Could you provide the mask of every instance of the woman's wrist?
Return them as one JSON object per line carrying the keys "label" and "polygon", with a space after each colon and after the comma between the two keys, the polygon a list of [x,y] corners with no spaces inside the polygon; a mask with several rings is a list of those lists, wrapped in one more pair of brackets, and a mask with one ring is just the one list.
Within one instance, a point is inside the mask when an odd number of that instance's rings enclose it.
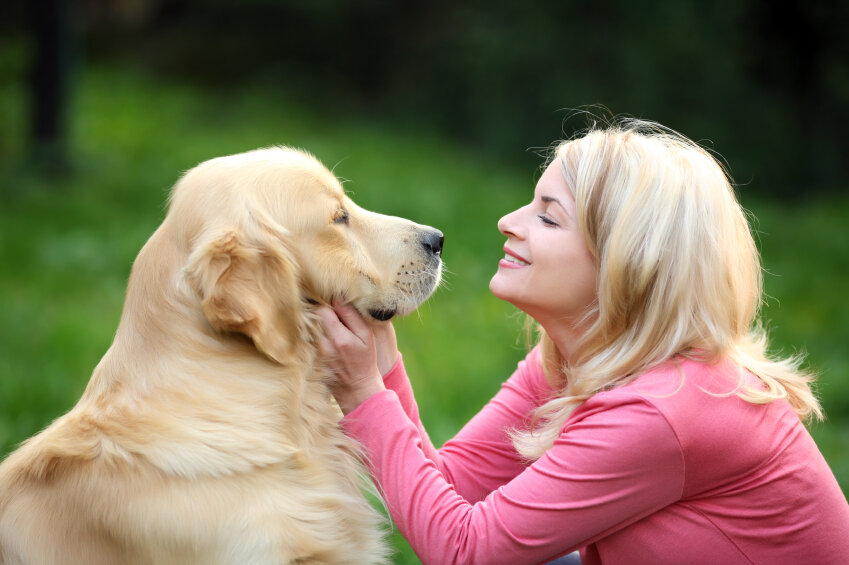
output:
{"label": "woman's wrist", "polygon": [[372,326],[373,333],[375,340],[377,364],[381,375],[385,376],[397,362],[399,354],[394,329],[391,322],[383,322]]}
{"label": "woman's wrist", "polygon": [[396,351],[395,354],[394,361],[390,364],[386,370],[381,370],[382,379],[385,383],[392,375],[398,371],[401,364],[402,357],[400,353]]}
{"label": "woman's wrist", "polygon": [[343,390],[339,390],[335,392],[335,398],[342,412],[346,415],[358,407],[373,395],[386,390],[381,377],[376,379],[371,379],[355,387],[350,387]]}

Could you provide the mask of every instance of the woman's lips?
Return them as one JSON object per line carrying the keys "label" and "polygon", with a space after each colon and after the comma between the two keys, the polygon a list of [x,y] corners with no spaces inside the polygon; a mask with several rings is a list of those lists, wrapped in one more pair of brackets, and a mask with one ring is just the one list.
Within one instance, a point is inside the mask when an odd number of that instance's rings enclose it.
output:
{"label": "woman's lips", "polygon": [[527,267],[531,264],[522,257],[505,246],[504,248],[505,256],[499,262],[499,266],[507,268],[515,269]]}

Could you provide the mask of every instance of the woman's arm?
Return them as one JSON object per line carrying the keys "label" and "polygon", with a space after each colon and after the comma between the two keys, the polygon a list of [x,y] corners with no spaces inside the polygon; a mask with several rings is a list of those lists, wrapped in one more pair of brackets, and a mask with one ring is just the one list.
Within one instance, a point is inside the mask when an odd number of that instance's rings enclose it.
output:
{"label": "woman's arm", "polygon": [[545,455],[504,486],[474,505],[458,493],[431,461],[424,456],[418,434],[391,390],[373,396],[342,420],[347,432],[366,446],[374,479],[381,487],[392,517],[424,564],[485,563],[540,563],[585,545],[633,523],[679,499],[683,488],[684,461],[675,434],[655,407],[636,396],[608,395],[608,400],[592,399],[573,414],[554,446]]}
{"label": "woman's arm", "polygon": [[[344,429],[366,447],[372,472],[396,524],[424,563],[444,564],[459,563],[539,563],[592,542],[637,521],[681,498],[685,466],[678,440],[661,413],[642,398],[624,393],[596,395],[575,411],[552,448],[539,460],[476,504],[463,496],[426,454],[421,435],[405,411],[397,394],[384,386],[374,351],[374,334],[351,308],[338,308],[338,316],[328,309],[320,312],[327,336],[321,347],[338,377],[333,389],[345,414]],[[478,440],[503,433],[503,427],[490,424],[501,420],[482,412],[466,436]],[[493,399],[494,413],[510,413],[512,394],[529,395],[529,388],[513,391],[505,384],[506,397]],[[481,449],[478,462],[494,456]],[[473,458],[472,441],[462,450]],[[475,473],[475,465],[462,465],[466,473]]]}
{"label": "woman's arm", "polygon": [[520,363],[511,377],[502,385],[500,390],[463,428],[458,434],[438,450],[434,448],[422,423],[412,389],[401,358],[384,378],[386,388],[395,392],[405,413],[419,432],[423,451],[461,495],[471,502],[483,499],[487,494],[511,480],[525,469],[526,464],[516,452],[507,433],[509,429],[525,427],[530,413],[551,391],[538,364],[537,352],[533,351]]}
{"label": "woman's arm", "polygon": [[417,429],[421,441],[423,453],[441,469],[441,464],[438,450],[434,446],[430,439],[428,434],[421,421],[418,408],[409,379],[406,372],[401,355],[399,353],[397,360],[388,373],[383,376],[384,384],[387,389],[395,392],[407,417]]}
{"label": "woman's arm", "polygon": [[[335,320],[331,312],[325,311],[323,321],[331,331],[342,333],[334,337],[337,341],[351,338],[338,324],[355,334],[362,334],[351,347],[367,347],[370,338],[365,330],[370,329],[375,343],[378,372],[382,373],[384,387],[395,392],[405,413],[418,432],[422,451],[463,497],[470,501],[478,501],[522,472],[526,466],[516,452],[507,433],[508,429],[524,426],[531,411],[548,397],[552,392],[545,380],[535,351],[519,364],[517,369],[492,400],[451,440],[440,450],[435,449],[421,421],[414,395],[396,344],[394,331],[389,323],[368,326],[348,307],[336,305],[339,320]],[[344,364],[337,362],[337,371],[341,379],[355,380],[350,374],[373,374],[375,370],[369,368],[369,356],[366,352],[346,353],[366,362]],[[332,358],[339,355],[333,348],[333,344],[326,344]]]}

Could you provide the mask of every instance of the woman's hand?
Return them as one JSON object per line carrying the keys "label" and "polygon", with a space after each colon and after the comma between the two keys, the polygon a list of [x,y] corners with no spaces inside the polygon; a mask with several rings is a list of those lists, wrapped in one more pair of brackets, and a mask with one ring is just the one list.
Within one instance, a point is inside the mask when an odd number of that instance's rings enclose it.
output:
{"label": "woman's hand", "polygon": [[396,337],[392,322],[377,322],[370,325],[374,336],[377,356],[377,362],[379,371],[382,377],[385,377],[398,360],[399,354]]}
{"label": "woman's hand", "polygon": [[320,344],[325,361],[335,375],[335,380],[331,385],[331,390],[343,413],[347,414],[372,395],[385,389],[381,375],[390,370],[398,355],[394,331],[390,323],[382,323],[371,328],[353,307],[347,304],[340,304],[334,301],[332,309],[325,306],[318,308],[317,312],[324,331]]}

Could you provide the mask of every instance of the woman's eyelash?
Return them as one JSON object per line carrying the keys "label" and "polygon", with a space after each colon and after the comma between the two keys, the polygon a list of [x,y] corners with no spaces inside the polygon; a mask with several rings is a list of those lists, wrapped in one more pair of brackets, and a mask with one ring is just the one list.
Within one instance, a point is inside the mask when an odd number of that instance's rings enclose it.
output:
{"label": "woman's eyelash", "polygon": [[544,215],[538,215],[538,217],[545,225],[558,226],[557,222],[554,221]]}

